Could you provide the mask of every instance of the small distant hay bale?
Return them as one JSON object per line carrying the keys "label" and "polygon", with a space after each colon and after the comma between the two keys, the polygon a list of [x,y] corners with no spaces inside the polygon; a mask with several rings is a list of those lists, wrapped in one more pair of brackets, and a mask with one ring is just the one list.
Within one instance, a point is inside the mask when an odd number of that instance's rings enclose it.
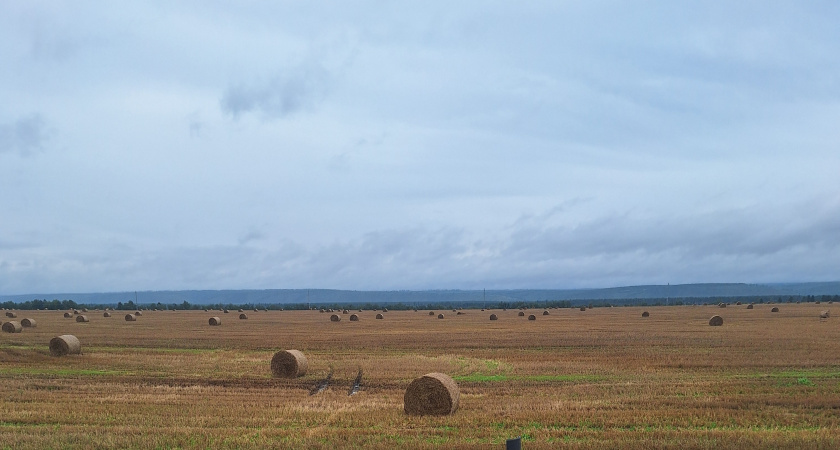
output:
{"label": "small distant hay bale", "polygon": [[754,305],[752,304],[748,304],[750,305],[747,305],[746,309],[754,309]]}
{"label": "small distant hay bale", "polygon": [[493,321],[494,320],[498,320],[498,318],[496,314],[491,314],[489,318],[489,320]]}
{"label": "small distant hay bale", "polygon": [[721,302],[720,304],[719,302],[719,306],[720,308],[724,308],[728,305],[725,303]]}
{"label": "small distant hay bale", "polygon": [[22,327],[27,328],[32,328],[37,327],[37,322],[33,319],[29,318],[25,318],[21,320],[21,323]]}
{"label": "small distant hay bale", "polygon": [[816,304],[818,305],[822,303],[819,301],[815,301],[815,305]]}
{"label": "small distant hay bale", "polygon": [[738,301],[736,303],[737,307],[738,306],[742,305],[742,302]]}
{"label": "small distant hay bale", "polygon": [[330,317],[330,321],[334,322],[338,322],[342,319],[341,318],[340,316],[336,314],[332,314]]}
{"label": "small distant hay bale", "polygon": [[430,316],[434,316],[435,314],[435,312],[433,311],[429,311],[428,315]]}
{"label": "small distant hay bale", "polygon": [[142,312],[138,310],[139,311],[137,311],[133,314],[136,316],[142,316]]}
{"label": "small distant hay bale", "polygon": [[779,308],[777,307],[773,307],[770,312],[773,313],[775,313],[779,312]]}
{"label": "small distant hay bale", "polygon": [[107,318],[112,316],[111,313],[106,311],[106,312],[103,313],[103,317],[106,317]]}
{"label": "small distant hay bale", "polygon": [[723,324],[723,320],[721,316],[716,315],[712,317],[711,317],[709,321],[709,325],[712,326],[722,326]]}
{"label": "small distant hay bale", "polygon": [[81,311],[84,313],[87,313],[88,311],[88,309],[87,308],[83,308]]}
{"label": "small distant hay bale", "polygon": [[648,311],[644,311],[642,314],[642,317],[649,317],[650,315]]}
{"label": "small distant hay bale", "polygon": [[258,309],[254,308],[256,309],[253,309],[253,312],[258,312]]}
{"label": "small distant hay bale", "polygon": [[287,378],[295,378],[305,375],[308,369],[308,362],[303,353],[298,350],[282,350],[275,353],[271,361],[271,370],[274,377]]}
{"label": "small distant hay bale", "polygon": [[210,326],[220,326],[221,324],[221,320],[218,316],[214,316],[214,317],[209,318],[208,322]]}
{"label": "small distant hay bale", "polygon": [[587,308],[584,306],[583,306],[578,309],[581,311],[586,311]]}
{"label": "small distant hay bale", "polygon": [[444,319],[445,315],[444,317],[444,314],[440,313],[441,314],[438,314],[437,318],[440,319]]}
{"label": "small distant hay bale", "polygon": [[239,316],[240,321],[241,320],[245,320],[249,318],[248,317],[247,314],[243,313],[242,312]]}
{"label": "small distant hay bale", "polygon": [[378,319],[384,319],[384,316],[380,313],[378,314],[376,314],[375,318]]}
{"label": "small distant hay bale", "polygon": [[349,318],[350,321],[359,321],[359,316],[356,314],[352,314]]}
{"label": "small distant hay bale", "polygon": [[135,321],[137,320],[135,315],[131,314],[126,314],[125,317],[125,321]]}
{"label": "small distant hay bale", "polygon": [[342,314],[349,314],[349,310],[345,309],[343,311],[342,309]]}
{"label": "small distant hay bale", "polygon": [[23,328],[20,322],[16,321],[11,321],[3,323],[2,328],[2,332],[13,333],[21,333]]}
{"label": "small distant hay bale", "polygon": [[461,311],[458,311],[457,310],[456,315],[462,315],[465,314]]}
{"label": "small distant hay bale", "polygon": [[75,315],[80,314],[80,311],[78,310],[73,310],[73,314]]}
{"label": "small distant hay bale", "polygon": [[76,322],[82,323],[86,323],[89,322],[89,318],[85,315],[80,315],[76,316]]}
{"label": "small distant hay bale", "polygon": [[9,318],[17,318],[17,314],[13,312],[10,311],[5,313],[5,315]]}
{"label": "small distant hay bale", "polygon": [[532,314],[528,316],[528,320],[530,321],[534,321],[536,320],[536,316]]}
{"label": "small distant hay bale", "polygon": [[829,318],[830,314],[831,313],[827,310],[825,310],[821,312],[819,317],[822,319],[826,319]]}
{"label": "small distant hay bale", "polygon": [[382,312],[388,312],[388,309],[387,308],[383,308]]}
{"label": "small distant hay bale", "polygon": [[238,311],[236,311],[240,313],[244,312],[243,309],[238,309]]}
{"label": "small distant hay bale", "polygon": [[455,381],[447,375],[440,373],[429,373],[412,381],[404,393],[404,411],[410,415],[446,415],[454,413],[459,407],[460,391]]}
{"label": "small distant hay bale", "polygon": [[544,310],[542,314],[543,315],[545,316],[550,315],[550,314],[548,310]]}
{"label": "small distant hay bale", "polygon": [[522,317],[526,316],[525,315],[524,311],[519,311],[518,314],[518,316]]}
{"label": "small distant hay bale", "polygon": [[318,311],[321,313],[325,313],[326,311],[326,310],[322,308]]}
{"label": "small distant hay bale", "polygon": [[79,339],[72,335],[61,335],[51,339],[49,343],[50,354],[53,356],[60,356],[81,354],[81,345]]}
{"label": "small distant hay bale", "polygon": [[72,318],[73,316],[70,312],[66,312],[63,314],[64,318]]}
{"label": "small distant hay bale", "polygon": [[223,312],[224,313],[226,314],[230,312],[229,311],[228,309],[224,309]]}

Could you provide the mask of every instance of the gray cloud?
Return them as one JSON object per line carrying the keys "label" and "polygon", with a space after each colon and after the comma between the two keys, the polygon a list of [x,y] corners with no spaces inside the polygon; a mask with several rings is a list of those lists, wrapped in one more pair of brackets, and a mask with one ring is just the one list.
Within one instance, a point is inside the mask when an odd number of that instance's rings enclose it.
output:
{"label": "gray cloud", "polygon": [[235,118],[247,113],[258,112],[267,117],[274,118],[282,118],[313,107],[325,97],[327,91],[329,75],[326,69],[318,63],[310,63],[291,68],[276,75],[267,81],[250,84],[239,84],[228,87],[220,101],[220,105],[223,112]]}
{"label": "gray cloud", "polygon": [[46,122],[41,115],[36,113],[28,116],[22,117],[11,123],[5,124],[0,123],[0,153],[17,153],[24,157],[32,155],[43,150],[46,142],[50,137],[51,133]]}

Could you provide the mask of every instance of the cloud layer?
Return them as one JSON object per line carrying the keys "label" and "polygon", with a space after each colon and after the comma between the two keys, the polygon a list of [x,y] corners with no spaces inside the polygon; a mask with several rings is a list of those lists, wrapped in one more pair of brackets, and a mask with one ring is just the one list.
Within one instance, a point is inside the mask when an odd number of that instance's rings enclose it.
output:
{"label": "cloud layer", "polygon": [[574,288],[656,283],[810,281],[836,279],[840,239],[839,154],[840,84],[837,79],[840,8],[832,1],[770,5],[765,2],[689,5],[662,0],[637,5],[609,1],[516,5],[473,2],[387,5],[379,2],[228,5],[224,2],[130,5],[13,3],[0,6],[0,54],[15,70],[0,71],[0,256],[0,293],[161,289],[258,288],[424,289],[429,288]]}

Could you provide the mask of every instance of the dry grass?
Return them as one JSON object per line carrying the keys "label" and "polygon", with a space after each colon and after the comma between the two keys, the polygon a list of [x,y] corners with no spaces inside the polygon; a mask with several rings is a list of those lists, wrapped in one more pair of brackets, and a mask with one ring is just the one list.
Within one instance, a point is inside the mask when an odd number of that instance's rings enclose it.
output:
{"label": "dry grass", "polygon": [[[769,314],[770,306],[755,304],[755,309],[703,307],[593,308],[584,315],[562,308],[536,322],[517,320],[517,311],[495,311],[500,320],[490,322],[482,314],[466,314],[446,321],[408,311],[391,311],[387,321],[361,321],[350,325],[329,323],[316,311],[266,312],[210,330],[204,312],[144,312],[149,317],[137,322],[95,320],[81,327],[50,311],[27,312],[39,327],[0,336],[0,442],[23,448],[503,448],[505,438],[523,435],[523,448],[840,448],[840,417],[835,413],[840,400],[840,326],[819,318],[820,306],[787,304],[779,313]],[[440,417],[406,416],[402,398],[410,381],[432,371],[453,376],[460,389],[460,407],[454,414]],[[276,348],[298,348],[307,355],[309,374],[293,379],[272,378],[268,365]],[[73,332],[85,345],[84,355],[52,359],[47,345],[52,337]],[[317,396],[308,396],[309,388],[332,366],[336,370],[331,387]],[[346,394],[360,367],[364,372],[361,392],[349,398]],[[708,327],[708,318],[719,310],[726,323],[721,327]],[[638,320],[644,309],[652,313],[646,321]]]}

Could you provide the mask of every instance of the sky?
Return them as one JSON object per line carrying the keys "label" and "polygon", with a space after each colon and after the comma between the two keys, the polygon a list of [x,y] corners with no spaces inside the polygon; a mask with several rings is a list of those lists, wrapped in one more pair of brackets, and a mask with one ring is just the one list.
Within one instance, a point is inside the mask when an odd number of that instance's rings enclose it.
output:
{"label": "sky", "polygon": [[70,2],[33,0],[0,2],[0,294],[201,289],[323,288],[365,290],[592,288],[647,284],[840,281],[840,1],[562,1],[288,1]]}

